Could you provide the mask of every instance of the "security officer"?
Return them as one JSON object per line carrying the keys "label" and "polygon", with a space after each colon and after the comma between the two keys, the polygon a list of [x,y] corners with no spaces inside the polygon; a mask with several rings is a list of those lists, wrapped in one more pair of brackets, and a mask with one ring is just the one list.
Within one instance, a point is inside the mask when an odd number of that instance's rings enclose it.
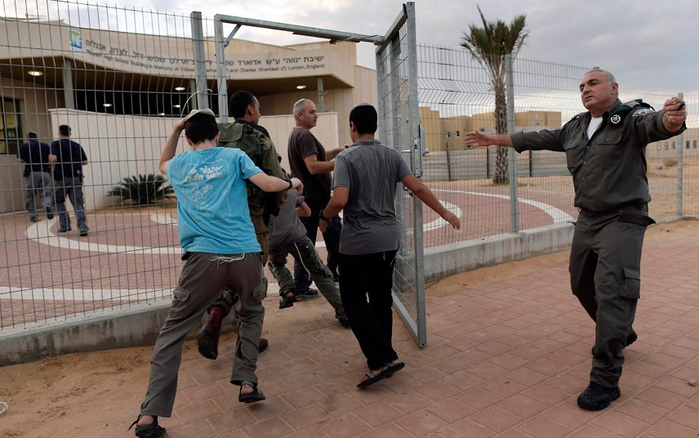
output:
{"label": "security officer", "polygon": [[645,148],[648,143],[667,139],[685,130],[686,111],[683,101],[675,98],[666,100],[662,111],[657,112],[640,100],[623,103],[618,99],[618,85],[612,73],[594,67],[582,80],[579,87],[583,105],[588,111],[579,114],[560,128],[535,132],[519,132],[512,135],[492,135],[477,131],[466,134],[465,143],[477,146],[500,145],[514,148],[518,153],[527,150],[546,150],[566,152],[568,168],[573,177],[575,196],[574,203],[580,213],[575,228],[569,264],[572,291],[597,326],[589,386],[578,397],[578,406],[588,410],[601,410],[620,397],[619,382],[624,360],[623,349],[638,338],[632,327],[640,292],[640,261],[645,228],[654,222],[648,215],[649,192]]}
{"label": "security officer", "polygon": [[[230,98],[230,112],[235,119],[234,123],[219,123],[220,136],[217,147],[234,147],[243,150],[262,171],[269,175],[288,180],[288,175],[280,168],[279,156],[267,130],[258,124],[261,115],[259,102],[253,94],[247,91],[238,90]],[[248,206],[258,241],[263,251],[263,267],[267,264],[269,252],[268,236],[269,232],[268,224],[270,215],[276,215],[286,199],[286,191],[268,194],[256,187],[248,187]],[[201,355],[210,359],[216,359],[218,354],[218,343],[222,321],[239,301],[235,291],[225,290],[209,309],[209,318],[197,335],[198,349]],[[261,353],[268,347],[268,341],[262,337],[259,347]],[[238,326],[234,321],[234,327]]]}

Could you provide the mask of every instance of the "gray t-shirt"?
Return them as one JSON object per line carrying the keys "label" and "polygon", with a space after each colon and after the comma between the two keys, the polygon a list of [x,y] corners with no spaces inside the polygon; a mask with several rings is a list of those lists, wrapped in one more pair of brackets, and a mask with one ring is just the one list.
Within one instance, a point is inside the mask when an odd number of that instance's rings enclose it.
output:
{"label": "gray t-shirt", "polygon": [[395,213],[394,201],[397,184],[412,172],[398,151],[381,144],[378,140],[367,141],[361,140],[340,153],[335,160],[334,187],[349,187],[349,197],[343,213],[344,224],[340,239],[340,253],[350,255],[361,255],[399,249],[399,231]]}
{"label": "gray t-shirt", "polygon": [[277,216],[270,216],[269,229],[270,233],[268,239],[270,250],[274,250],[281,249],[300,241],[306,236],[307,232],[303,224],[300,220],[295,209],[303,204],[304,200],[303,196],[299,195],[296,189],[289,189],[287,195],[287,199],[285,203],[281,208]]}

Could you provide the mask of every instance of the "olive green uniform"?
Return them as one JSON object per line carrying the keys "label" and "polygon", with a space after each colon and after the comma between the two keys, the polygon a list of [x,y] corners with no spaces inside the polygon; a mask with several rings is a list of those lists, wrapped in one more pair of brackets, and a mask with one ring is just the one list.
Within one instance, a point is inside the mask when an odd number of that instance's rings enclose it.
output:
{"label": "olive green uniform", "polygon": [[[279,156],[273,143],[266,130],[260,126],[241,120],[237,120],[232,123],[219,123],[219,129],[221,133],[217,146],[239,148],[249,156],[256,166],[269,175],[288,180],[289,178],[282,169],[279,162]],[[250,216],[255,229],[257,239],[262,249],[263,254],[262,261],[263,267],[267,264],[269,252],[268,237],[269,233],[268,224],[270,215],[276,215],[280,207],[284,204],[287,191],[272,193],[266,193],[256,186],[249,185],[247,194]],[[226,289],[212,305],[224,308],[224,316],[228,315],[237,301],[236,292]]]}
{"label": "olive green uniform", "polygon": [[657,112],[639,100],[623,104],[618,99],[604,114],[602,123],[592,137],[588,138],[587,131],[591,118],[590,112],[580,113],[559,129],[534,132],[521,132],[511,135],[515,151],[534,150],[546,150],[566,152],[568,168],[574,179],[575,199],[574,204],[580,212],[575,228],[569,264],[572,291],[589,315],[596,323],[596,335],[590,380],[604,387],[617,388],[624,361],[623,351],[627,337],[631,333],[640,292],[640,264],[643,241],[646,227],[655,222],[648,216],[647,205],[650,200],[645,153],[646,145],[650,142],[664,140],[682,132],[686,126],[675,132],[668,132],[662,124],[663,111]]}

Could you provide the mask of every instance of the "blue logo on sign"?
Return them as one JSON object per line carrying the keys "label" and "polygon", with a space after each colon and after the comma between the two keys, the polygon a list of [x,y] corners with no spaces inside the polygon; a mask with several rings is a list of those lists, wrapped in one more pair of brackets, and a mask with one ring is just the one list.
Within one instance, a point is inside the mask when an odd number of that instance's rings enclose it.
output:
{"label": "blue logo on sign", "polygon": [[70,39],[69,44],[71,48],[82,51],[82,40],[80,32],[75,31],[73,30],[69,30],[69,37]]}

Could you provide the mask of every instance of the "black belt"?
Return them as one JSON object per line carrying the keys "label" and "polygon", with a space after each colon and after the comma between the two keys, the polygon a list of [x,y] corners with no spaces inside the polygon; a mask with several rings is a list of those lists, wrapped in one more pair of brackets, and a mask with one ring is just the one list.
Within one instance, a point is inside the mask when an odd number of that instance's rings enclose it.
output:
{"label": "black belt", "polygon": [[590,210],[583,208],[578,208],[580,215],[592,218],[596,218],[619,213],[621,211],[628,211],[632,212],[643,211],[648,211],[648,206],[647,202],[642,204],[623,204],[615,208],[609,210],[603,211],[596,211]]}

